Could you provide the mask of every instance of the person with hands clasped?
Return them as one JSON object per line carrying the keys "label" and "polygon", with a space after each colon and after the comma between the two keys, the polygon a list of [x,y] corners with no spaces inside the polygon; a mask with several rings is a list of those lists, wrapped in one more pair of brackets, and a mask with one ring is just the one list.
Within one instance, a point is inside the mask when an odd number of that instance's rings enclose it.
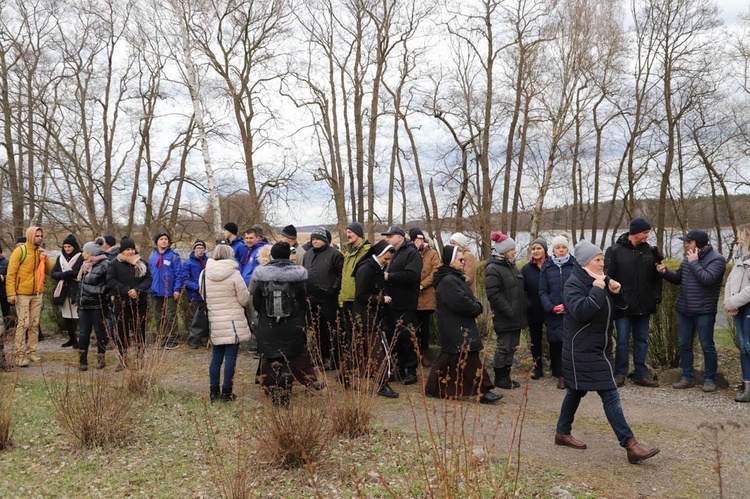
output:
{"label": "person with hands clasped", "polygon": [[701,230],[694,229],[679,238],[684,242],[686,255],[677,272],[672,272],[661,263],[656,266],[666,281],[680,285],[676,306],[682,376],[679,382],[672,385],[673,389],[682,389],[694,386],[693,353],[693,346],[696,330],[704,355],[705,374],[702,388],[704,392],[712,392],[716,390],[716,378],[718,367],[718,357],[714,342],[714,327],[718,300],[726,267],[726,263],[723,257],[713,249],[709,242],[708,234]]}
{"label": "person with hands clasped", "polygon": [[614,379],[611,337],[616,306],[615,302],[622,289],[621,284],[604,274],[604,260],[601,249],[589,242],[582,239],[575,247],[577,262],[572,274],[565,284],[563,298],[565,309],[563,345],[563,371],[567,391],[562,404],[554,441],[555,445],[565,446],[581,450],[587,448],[586,444],[571,436],[571,431],[576,412],[583,397],[590,391],[596,391],[601,398],[606,416],[621,446],[626,448],[629,463],[634,464],[655,456],[660,449],[646,447],[638,443],[624,416],[619,393]]}
{"label": "person with hands clasped", "polygon": [[743,390],[733,398],[737,402],[750,402],[750,271],[750,254],[748,250],[750,243],[750,224],[746,224],[739,227],[737,233],[737,248],[734,258],[734,265],[725,284],[723,309],[733,318],[740,346],[740,361],[743,379]]}

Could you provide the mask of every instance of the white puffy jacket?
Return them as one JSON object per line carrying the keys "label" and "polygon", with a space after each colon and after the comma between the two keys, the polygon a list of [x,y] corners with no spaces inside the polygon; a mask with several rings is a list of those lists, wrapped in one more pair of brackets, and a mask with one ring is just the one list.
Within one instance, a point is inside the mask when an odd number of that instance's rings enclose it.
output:
{"label": "white puffy jacket", "polygon": [[[244,306],[248,303],[250,294],[238,269],[238,263],[235,259],[217,260],[209,259],[200,278],[201,292],[207,305],[210,325],[210,340],[213,345],[235,344],[250,339],[250,330],[245,315]],[[205,275],[205,290],[204,287],[204,273]]]}
{"label": "white puffy jacket", "polygon": [[736,260],[734,266],[727,279],[724,292],[724,303],[730,310],[736,310],[750,302],[750,256],[746,256],[741,259]]}

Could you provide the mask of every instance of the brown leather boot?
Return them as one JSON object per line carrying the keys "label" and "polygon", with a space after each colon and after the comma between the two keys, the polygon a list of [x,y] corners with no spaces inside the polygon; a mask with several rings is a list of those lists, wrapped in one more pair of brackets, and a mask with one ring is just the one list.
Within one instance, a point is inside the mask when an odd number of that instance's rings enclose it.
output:
{"label": "brown leather boot", "polygon": [[659,453],[661,449],[646,447],[638,443],[635,438],[630,438],[626,444],[627,457],[630,464],[636,464],[652,457]]}
{"label": "brown leather boot", "polygon": [[567,446],[576,449],[582,450],[587,448],[586,444],[576,439],[570,435],[564,435],[556,432],[554,443],[555,441],[555,445],[563,446]]}

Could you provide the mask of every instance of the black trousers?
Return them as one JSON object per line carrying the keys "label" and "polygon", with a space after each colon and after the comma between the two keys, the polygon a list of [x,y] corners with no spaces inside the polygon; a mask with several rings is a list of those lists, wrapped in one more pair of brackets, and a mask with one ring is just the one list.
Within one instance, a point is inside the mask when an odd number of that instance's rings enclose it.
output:
{"label": "black trousers", "polygon": [[418,323],[416,310],[392,310],[392,323],[395,327],[394,333],[395,339],[390,340],[395,343],[395,352],[396,362],[401,373],[406,369],[416,369],[418,363],[416,349],[419,348],[419,340],[417,336],[417,329]]}
{"label": "black trousers", "polygon": [[95,333],[97,348],[97,353],[104,354],[106,350],[106,344],[107,334],[105,324],[106,317],[100,307],[95,309],[79,309],[78,313],[79,317],[78,322],[80,329],[78,342],[79,350],[88,351],[90,343],[91,330],[93,329]]}
{"label": "black trousers", "polygon": [[337,333],[337,318],[338,302],[336,296],[331,299],[323,300],[310,300],[310,305],[308,309],[308,325],[314,328],[317,341],[317,345],[323,362],[328,361],[336,363],[335,355],[331,355],[338,345]]}
{"label": "black trousers", "polygon": [[431,336],[431,317],[434,311],[435,310],[417,310],[417,317],[418,328],[419,348],[423,352],[429,349],[429,344]]}

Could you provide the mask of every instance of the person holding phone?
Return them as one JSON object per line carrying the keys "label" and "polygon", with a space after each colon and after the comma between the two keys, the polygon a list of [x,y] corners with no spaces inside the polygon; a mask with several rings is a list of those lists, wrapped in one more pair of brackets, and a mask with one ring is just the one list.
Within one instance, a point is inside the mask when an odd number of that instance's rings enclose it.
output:
{"label": "person holding phone", "polygon": [[693,364],[693,346],[696,330],[704,355],[705,372],[702,389],[705,393],[716,391],[716,378],[718,367],[718,359],[714,341],[714,327],[723,277],[726,269],[725,258],[710,246],[708,233],[694,228],[680,238],[684,243],[686,254],[678,270],[672,273],[663,263],[657,264],[657,271],[661,273],[666,281],[680,286],[676,307],[677,311],[678,329],[682,375],[680,381],[671,386],[675,389],[684,389],[695,386]]}

